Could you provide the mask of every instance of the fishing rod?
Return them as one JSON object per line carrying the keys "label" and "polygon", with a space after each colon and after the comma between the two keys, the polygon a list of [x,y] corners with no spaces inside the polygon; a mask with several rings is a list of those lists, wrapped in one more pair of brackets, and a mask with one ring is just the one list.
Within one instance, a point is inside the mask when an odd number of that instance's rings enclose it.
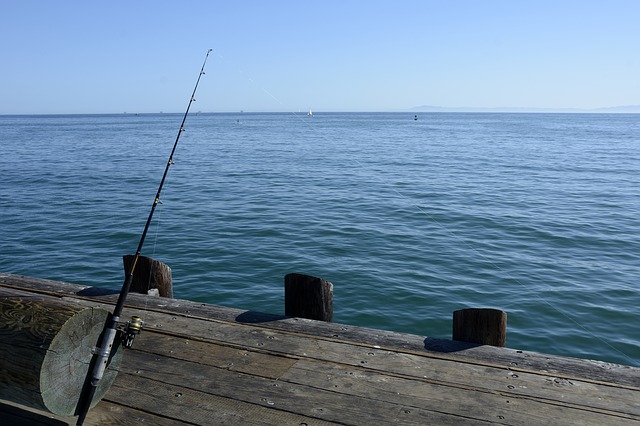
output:
{"label": "fishing rod", "polygon": [[102,378],[109,362],[117,334],[121,334],[125,347],[131,347],[134,338],[140,331],[142,324],[141,318],[134,317],[126,325],[124,329],[119,328],[120,317],[131,286],[136,265],[140,257],[142,248],[156,207],[159,202],[161,192],[170,167],[173,163],[173,158],[181,135],[184,131],[184,125],[191,106],[195,99],[195,95],[207,61],[211,48],[207,52],[190,99],[182,120],[178,133],[161,180],[143,231],[131,266],[125,279],[116,304],[112,314],[107,318],[100,343],[95,352],[89,368],[92,370],[90,380],[86,383],[81,392],[78,404],[77,412],[79,416],[76,425],[81,426],[89,410],[99,382]]}

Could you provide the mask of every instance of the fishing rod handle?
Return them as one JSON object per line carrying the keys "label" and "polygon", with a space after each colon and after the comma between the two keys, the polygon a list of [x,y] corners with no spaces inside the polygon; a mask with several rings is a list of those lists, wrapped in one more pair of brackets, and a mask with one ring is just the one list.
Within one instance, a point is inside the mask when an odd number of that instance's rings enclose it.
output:
{"label": "fishing rod handle", "polygon": [[[90,409],[93,398],[99,382],[104,375],[118,331],[112,326],[104,330],[104,334],[100,348],[97,348],[98,352],[96,356],[95,362],[91,377],[87,394],[83,396],[81,391],[80,399],[81,398],[79,410],[76,426],[82,426],[83,423],[87,414]],[[119,317],[112,317],[110,321],[113,324],[117,324]]]}
{"label": "fishing rod handle", "polygon": [[[92,386],[97,386],[97,383],[102,379],[108,363],[118,330],[114,328],[109,328],[105,330],[102,344],[99,351],[91,379]],[[112,322],[116,324],[119,318],[113,317]]]}

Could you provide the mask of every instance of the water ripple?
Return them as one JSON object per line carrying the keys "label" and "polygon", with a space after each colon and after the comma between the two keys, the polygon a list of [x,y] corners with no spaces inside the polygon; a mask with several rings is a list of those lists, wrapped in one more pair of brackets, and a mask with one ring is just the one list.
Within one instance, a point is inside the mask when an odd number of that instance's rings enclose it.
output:
{"label": "water ripple", "polygon": [[[335,283],[335,321],[445,338],[450,338],[452,311],[466,307],[494,307],[508,311],[508,343],[510,347],[638,365],[640,346],[639,318],[640,294],[636,281],[640,273],[640,156],[637,149],[640,129],[637,115],[513,114],[428,114],[418,121],[400,114],[318,114],[310,121],[286,114],[201,114],[190,117],[143,252],[172,266],[176,297],[282,314],[283,276],[296,271],[322,277]],[[1,228],[0,267],[2,271],[115,288],[123,281],[122,255],[134,251],[177,129],[178,115],[151,115],[0,117],[0,134],[5,153],[0,191]]]}

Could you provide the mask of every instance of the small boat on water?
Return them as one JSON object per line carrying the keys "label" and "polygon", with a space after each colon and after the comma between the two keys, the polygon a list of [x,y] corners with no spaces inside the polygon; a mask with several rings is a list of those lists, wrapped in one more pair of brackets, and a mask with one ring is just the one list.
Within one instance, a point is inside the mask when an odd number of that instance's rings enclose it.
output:
{"label": "small boat on water", "polygon": [[313,115],[311,108],[310,108],[308,113],[307,115],[308,117],[312,117]]}

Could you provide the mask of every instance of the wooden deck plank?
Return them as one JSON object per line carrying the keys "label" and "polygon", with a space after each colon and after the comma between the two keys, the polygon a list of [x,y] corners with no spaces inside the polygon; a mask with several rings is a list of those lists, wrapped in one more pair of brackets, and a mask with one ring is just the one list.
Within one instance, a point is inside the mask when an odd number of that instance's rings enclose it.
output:
{"label": "wooden deck plank", "polygon": [[156,381],[162,386],[171,386],[177,392],[197,391],[203,394],[236,400],[263,407],[275,413],[281,412],[292,413],[310,419],[350,425],[381,423],[381,419],[407,425],[440,424],[447,425],[484,423],[470,416],[466,417],[455,414],[445,414],[416,407],[409,407],[404,404],[390,403],[353,395],[348,395],[297,384],[232,372],[214,367],[142,352],[137,352],[132,363],[138,366],[143,365],[147,367],[131,370],[125,366],[115,384],[135,382],[133,387],[149,389],[151,381]]}
{"label": "wooden deck plank", "polygon": [[[102,400],[93,408],[89,412],[84,424],[86,426],[106,426],[129,425],[136,425],[145,424],[157,426],[176,426],[175,420],[144,411],[139,410],[120,404],[116,404],[106,400]],[[77,424],[74,416],[69,423],[70,426]],[[139,389],[137,393],[141,393]]]}
{"label": "wooden deck plank", "polygon": [[69,425],[69,418],[57,416],[50,413],[24,406],[13,402],[0,399],[0,425],[21,425],[25,424],[32,425],[63,426]]}
{"label": "wooden deck plank", "polygon": [[[208,425],[254,425],[258,426],[287,424],[298,425],[302,424],[322,426],[333,424],[321,420],[298,415],[282,410],[275,410],[256,404],[247,403],[234,398],[221,397],[210,392],[195,389],[193,381],[186,385],[178,379],[177,384],[145,378],[142,374],[124,374],[114,384],[112,391],[105,400],[109,402],[131,408],[154,412],[173,424]],[[130,397],[136,395],[135,399]]]}
{"label": "wooden deck plank", "polygon": [[599,412],[585,409],[579,406],[557,405],[534,399],[518,397],[510,394],[493,393],[467,389],[454,388],[444,385],[403,378],[353,367],[326,364],[315,361],[301,360],[286,374],[279,380],[294,383],[299,383],[348,395],[356,395],[401,404],[408,407],[419,407],[443,413],[468,413],[479,420],[525,425],[548,424],[550,418],[556,419],[553,424],[564,425],[587,424],[591,422],[595,424],[622,425],[627,424],[632,417],[603,410]]}
{"label": "wooden deck plank", "polygon": [[[410,394],[410,388],[419,387],[428,395],[432,393],[436,395],[446,394],[452,400],[458,402],[453,407],[454,413],[469,407],[475,406],[479,413],[482,407],[492,407],[493,413],[507,401],[512,403],[505,408],[511,415],[501,414],[496,416],[522,419],[526,424],[533,423],[540,412],[544,411],[558,415],[564,410],[589,411],[586,415],[606,413],[615,417],[634,419],[634,407],[637,414],[637,397],[640,393],[631,396],[628,391],[589,383],[559,381],[548,377],[523,377],[508,370],[499,372],[501,384],[493,389],[489,386],[479,387],[483,380],[496,374],[489,372],[491,368],[479,369],[474,364],[468,369],[458,369],[458,364],[451,365],[446,369],[441,368],[437,375],[442,379],[432,380],[430,371],[427,377],[422,373],[433,364],[433,360],[416,358],[409,363],[407,375],[389,371],[393,369],[383,362],[380,367],[372,369],[369,365],[348,364],[334,357],[338,351],[333,346],[332,360],[307,358],[308,365],[316,365],[315,371],[310,368],[304,369],[304,373],[296,376],[298,384],[307,385],[302,379],[307,379],[330,376],[354,380],[359,377],[376,377],[377,382],[396,383],[396,388],[404,397],[390,402],[409,404],[406,399]],[[192,348],[198,353],[228,352],[229,348],[201,342],[191,341]],[[284,382],[293,374],[288,367],[293,367],[293,360],[287,359],[287,373],[272,375]],[[184,354],[173,346],[171,350],[164,349],[169,356],[177,356],[183,358]],[[161,346],[153,342],[145,344],[156,354],[161,352]],[[211,362],[207,359],[208,365],[216,365],[220,368],[227,368],[225,363]],[[403,357],[389,362],[392,364],[401,364],[407,360]],[[570,417],[575,420],[585,416],[577,411]],[[349,374],[331,374],[327,373],[335,370],[348,371]],[[441,410],[440,400],[436,398],[436,405],[431,407],[435,410]],[[269,361],[265,355],[264,371],[269,371]],[[495,420],[496,415],[485,415],[484,420]],[[252,371],[261,371],[260,365],[254,364]],[[452,382],[451,376],[458,376],[459,383]],[[420,374],[414,375],[412,370],[421,368]],[[251,351],[238,350],[238,354],[246,354]],[[596,400],[590,399],[589,395],[599,395]],[[425,401],[419,400],[415,405],[420,406]],[[301,363],[297,362],[295,369],[299,370]],[[376,388],[382,395],[386,390]],[[336,391],[327,385],[327,389]]]}
{"label": "wooden deck plank", "polygon": [[[135,294],[129,294],[128,307],[142,307],[146,310],[193,317],[205,318],[232,323],[252,324],[253,326],[296,333],[312,334],[318,338],[340,340],[418,352],[448,359],[458,359],[468,362],[487,363],[525,370],[545,371],[552,375],[569,379],[584,378],[640,388],[640,368],[626,365],[615,364],[594,360],[585,360],[507,348],[501,348],[427,337],[332,323],[326,323],[277,315],[224,307],[177,299],[167,299]],[[37,293],[52,294],[62,297],[67,296],[114,305],[117,298],[118,290],[97,288],[38,278],[0,273],[0,285],[20,289],[29,289]]]}
{"label": "wooden deck plank", "polygon": [[[614,411],[629,414],[640,410],[639,401],[640,389],[630,392],[625,388],[594,382],[567,379],[542,372],[526,371],[509,367],[498,367],[442,359],[357,344],[318,339],[304,335],[293,334],[245,326],[238,333],[237,326],[213,321],[199,321],[178,316],[167,317],[161,314],[146,312],[146,319],[149,329],[161,329],[163,333],[180,333],[181,338],[196,338],[249,349],[264,351],[283,356],[314,359],[339,364],[344,364],[396,375],[403,376],[480,391],[497,392],[514,397],[528,397],[579,405],[587,405],[594,409]],[[598,395],[598,399],[588,399],[587,395]]]}
{"label": "wooden deck plank", "polygon": [[150,338],[139,338],[134,349],[169,356],[202,364],[263,377],[277,379],[283,374],[296,362],[296,358],[241,349],[220,345],[215,345],[197,340],[183,338],[177,338],[163,334],[156,333]]}
{"label": "wooden deck plank", "polygon": [[[163,426],[175,425],[176,421],[166,418],[102,400],[88,414],[84,424],[86,426],[101,426],[143,424]],[[59,416],[43,411],[34,409],[8,401],[0,400],[0,425],[36,425],[59,426],[75,426],[76,422],[76,417],[65,417]]]}
{"label": "wooden deck plank", "polygon": [[[465,344],[385,331],[282,317],[179,300],[171,300],[131,294],[122,317],[138,314],[145,320],[145,329],[136,339],[133,349],[126,352],[117,379],[105,398],[89,414],[86,424],[127,424],[143,422],[155,424],[382,424],[608,424],[640,424],[640,368],[507,349]],[[110,307],[116,300],[116,292],[0,273],[0,285],[49,295],[90,306]],[[72,424],[73,419],[57,419],[0,403],[0,413],[15,419],[30,415],[43,424]]]}
{"label": "wooden deck plank", "polygon": [[[421,386],[437,394],[446,393],[455,401],[473,401],[468,405],[479,407],[504,405],[505,401],[510,401],[513,408],[508,408],[512,413],[509,417],[521,417],[531,424],[541,411],[554,412],[559,416],[563,410],[576,410],[599,414],[605,413],[616,417],[634,419],[633,411],[637,412],[637,395],[631,395],[628,391],[609,386],[595,385],[591,383],[573,383],[557,380],[546,376],[540,377],[523,377],[508,370],[498,372],[501,385],[492,388],[483,383],[484,388],[479,385],[483,380],[496,374],[488,371],[491,367],[480,369],[474,364],[460,371],[458,364],[450,365],[448,369],[441,369],[437,374],[442,379],[436,380],[430,378],[433,371],[429,371],[429,377],[423,375],[423,371],[433,365],[433,360],[419,358],[413,355],[407,356],[414,359],[404,368],[405,374],[390,371],[389,363],[397,370],[398,365],[407,361],[405,356],[384,362],[372,372],[371,366],[354,363],[345,363],[343,359],[334,357],[341,352],[334,347],[319,353],[331,353],[331,360],[315,358],[316,374],[323,375],[325,371],[331,371],[343,365],[349,365],[353,374],[350,379],[371,373],[385,382],[402,383],[408,388],[401,394],[407,398],[410,387]],[[197,341],[190,341],[191,349],[197,353],[233,352],[233,349]],[[168,346],[163,350],[170,356],[183,358],[187,356],[174,346]],[[158,345],[153,342],[144,345],[157,354],[161,352],[164,345]],[[207,364],[227,368],[224,362],[213,362],[207,357],[197,356],[201,360],[206,359]],[[271,375],[285,382],[291,373],[287,372],[283,377],[281,374]],[[269,371],[269,361],[265,355],[264,371]],[[571,415],[574,420],[585,416],[577,412]],[[287,357],[287,369],[293,366],[293,360]],[[261,372],[260,366],[257,362],[251,370]],[[237,350],[238,355],[247,354],[252,351]],[[457,376],[460,383],[452,382],[451,376]],[[308,378],[314,377],[312,369],[308,369]],[[522,416],[512,414],[519,410],[526,414]],[[598,395],[597,400],[589,399],[589,395]],[[413,374],[413,370],[422,368],[419,374]],[[485,420],[493,419],[493,415],[486,415]],[[454,412],[460,410],[456,404]],[[298,380],[298,384],[308,384]],[[403,384],[396,387],[401,390]],[[378,354],[386,352],[378,350]],[[564,388],[569,385],[572,389]]]}

